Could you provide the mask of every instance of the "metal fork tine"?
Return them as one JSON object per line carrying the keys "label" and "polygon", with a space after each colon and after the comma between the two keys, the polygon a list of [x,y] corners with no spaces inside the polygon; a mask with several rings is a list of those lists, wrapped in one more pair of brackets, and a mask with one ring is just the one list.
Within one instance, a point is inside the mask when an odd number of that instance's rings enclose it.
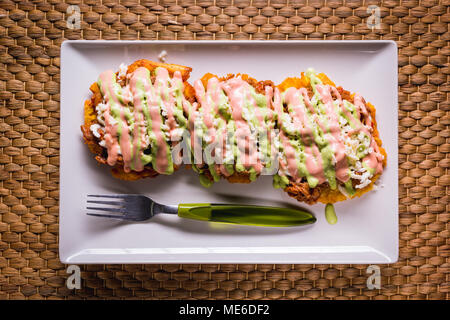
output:
{"label": "metal fork tine", "polygon": [[87,203],[99,204],[112,205],[119,205],[123,206],[124,203],[119,201],[101,201],[87,200]]}
{"label": "metal fork tine", "polygon": [[124,199],[129,195],[124,195],[116,194],[114,195],[86,195],[89,197],[108,198],[119,198]]}
{"label": "metal fork tine", "polygon": [[[97,195],[91,194],[87,196],[86,210],[90,212],[87,215],[108,218],[113,218],[130,221],[142,221],[150,219],[155,213],[154,207],[158,207],[157,213],[161,212],[162,205],[160,205],[154,202],[149,198],[145,196],[136,194],[115,194]],[[176,208],[174,212],[179,212]]]}
{"label": "metal fork tine", "polygon": [[100,217],[113,218],[123,220],[125,220],[123,215],[117,215],[103,214],[87,213],[87,215],[92,216]]}
{"label": "metal fork tine", "polygon": [[101,211],[115,212],[122,213],[122,214],[126,212],[124,212],[124,209],[120,208],[111,208],[95,207],[88,207],[85,209]]}

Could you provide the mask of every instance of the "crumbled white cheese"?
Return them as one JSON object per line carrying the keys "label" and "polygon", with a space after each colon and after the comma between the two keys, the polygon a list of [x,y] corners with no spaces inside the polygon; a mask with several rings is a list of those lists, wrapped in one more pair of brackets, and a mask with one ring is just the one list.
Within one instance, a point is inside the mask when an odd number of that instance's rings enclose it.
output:
{"label": "crumbled white cheese", "polygon": [[364,134],[363,132],[359,132],[358,137],[359,140],[364,140],[365,135]]}
{"label": "crumbled white cheese", "polygon": [[124,101],[131,101],[133,100],[133,96],[130,89],[129,85],[126,85],[126,86],[122,88],[122,96]]}
{"label": "crumbled white cheese", "polygon": [[106,110],[107,106],[107,105],[103,103],[99,103],[96,107],[98,110],[102,112]]}
{"label": "crumbled white cheese", "polygon": [[228,145],[227,144],[226,150],[224,162],[227,163],[233,163],[234,159],[234,156],[232,151],[232,147]]}
{"label": "crumbled white cheese", "polygon": [[127,72],[127,66],[123,63],[121,63],[119,67],[119,71],[118,76],[120,78],[125,77]]}
{"label": "crumbled white cheese", "polygon": [[158,56],[158,58],[160,61],[160,62],[164,63],[166,62],[166,58],[168,54],[166,50],[162,50]]}
{"label": "crumbled white cheese", "polygon": [[161,105],[161,113],[163,116],[167,118],[168,114],[167,108],[163,102]]}
{"label": "crumbled white cheese", "polygon": [[[363,173],[367,170],[365,168],[360,166],[360,167],[355,170],[360,173]],[[359,160],[357,163],[361,163]]]}
{"label": "crumbled white cheese", "polygon": [[101,140],[99,143],[100,146],[105,147],[106,147],[106,143],[105,140]]}
{"label": "crumbled white cheese", "polygon": [[367,172],[364,172],[360,175],[359,175],[352,173],[351,172],[350,176],[355,179],[360,180],[360,184],[356,185],[355,188],[363,188],[369,184],[371,183],[370,176],[370,172],[366,171]]}
{"label": "crumbled white cheese", "polygon": [[179,141],[183,135],[184,130],[182,128],[178,128],[173,130],[172,131],[171,133],[172,137],[172,141]]}
{"label": "crumbled white cheese", "polygon": [[100,138],[101,136],[99,132],[97,131],[102,127],[99,124],[95,123],[90,126],[90,130],[96,138]]}
{"label": "crumbled white cheese", "polygon": [[106,109],[107,108],[106,104],[102,103],[99,103],[96,107],[97,115],[97,119],[100,124],[104,126],[105,125],[103,113]]}
{"label": "crumbled white cheese", "polygon": [[197,129],[201,129],[203,126],[203,121],[202,114],[200,112],[196,111],[195,110],[195,114],[194,127]]}
{"label": "crumbled white cheese", "polygon": [[376,190],[381,189],[385,187],[385,184],[381,183],[380,180],[377,180],[373,185],[374,190]]}
{"label": "crumbled white cheese", "polygon": [[368,180],[363,180],[365,181],[361,182],[361,184],[355,186],[355,188],[359,188],[361,189],[365,187],[371,183],[371,180],[370,179],[366,179]]}
{"label": "crumbled white cheese", "polygon": [[346,198],[350,198],[350,196],[345,189],[341,184],[338,184],[338,189]]}
{"label": "crumbled white cheese", "polygon": [[114,125],[118,123],[118,121],[114,118],[112,117],[111,116],[109,121],[111,125]]}
{"label": "crumbled white cheese", "polygon": [[273,139],[273,144],[274,142],[275,149],[279,150],[281,145],[280,142],[279,135],[277,134]]}
{"label": "crumbled white cheese", "polygon": [[204,140],[206,143],[210,143],[212,140],[212,136],[208,134],[204,134]]}
{"label": "crumbled white cheese", "polygon": [[218,146],[217,145],[214,149],[214,151],[215,157],[220,159],[222,155],[222,148]]}
{"label": "crumbled white cheese", "polygon": [[98,122],[102,125],[104,126],[105,124],[104,119],[102,114],[99,114],[97,117]]}

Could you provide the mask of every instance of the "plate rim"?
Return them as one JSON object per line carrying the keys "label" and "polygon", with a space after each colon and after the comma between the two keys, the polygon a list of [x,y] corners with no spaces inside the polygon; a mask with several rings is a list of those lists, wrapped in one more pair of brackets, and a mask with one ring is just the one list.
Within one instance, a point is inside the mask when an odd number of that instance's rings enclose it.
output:
{"label": "plate rim", "polygon": [[[118,260],[102,261],[90,261],[84,258],[83,250],[79,253],[70,255],[62,251],[63,227],[62,192],[64,184],[61,178],[61,164],[64,147],[63,148],[62,138],[64,130],[62,126],[64,98],[64,71],[66,51],[74,44],[111,45],[165,44],[170,45],[196,44],[194,45],[222,44],[245,45],[254,44],[311,45],[323,44],[324,46],[335,44],[343,45],[360,44],[367,44],[372,45],[379,44],[383,44],[387,46],[394,46],[395,52],[393,63],[395,66],[393,72],[398,80],[398,44],[393,40],[175,40],[86,40],[66,40],[61,43],[60,60],[60,95],[60,148],[59,153],[60,157],[59,202],[59,240],[58,244],[59,258],[62,263],[95,264],[111,263],[130,264],[140,264],[171,263],[177,264],[184,263],[215,263],[208,260],[194,259],[188,260],[173,259],[176,261],[164,260],[154,260],[125,261],[117,255]],[[355,260],[350,262],[347,260],[336,263],[337,259],[323,260],[323,263],[368,264],[372,263],[383,264],[394,263],[398,261],[399,255],[399,201],[398,174],[399,168],[398,164],[390,174],[394,174],[397,179],[397,185],[395,189],[396,200],[395,207],[396,216],[395,223],[396,231],[394,241],[396,245],[394,255],[379,254],[380,257],[385,256],[385,260],[375,259],[371,262],[367,260],[361,261]],[[322,263],[322,262],[303,260],[300,262],[297,260],[289,260],[286,256],[285,262],[278,260],[245,259],[245,262],[238,259],[228,259],[224,262],[219,263],[293,263],[297,264],[310,263]],[[396,85],[393,97],[393,103],[396,107],[394,110],[396,119],[398,119],[398,85]],[[395,121],[395,127],[397,134],[394,141],[397,161],[399,157],[398,142],[398,121]],[[242,255],[252,255],[252,253],[247,252],[243,252]],[[368,247],[372,249],[368,251],[379,251],[372,247]],[[235,255],[240,253],[233,252]]]}

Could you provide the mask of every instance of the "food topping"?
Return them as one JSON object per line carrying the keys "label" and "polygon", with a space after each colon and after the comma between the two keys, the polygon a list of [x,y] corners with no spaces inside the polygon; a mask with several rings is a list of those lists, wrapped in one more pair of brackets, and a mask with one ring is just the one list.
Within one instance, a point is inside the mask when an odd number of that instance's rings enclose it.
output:
{"label": "food topping", "polygon": [[181,75],[177,70],[171,78],[165,68],[157,68],[154,72],[154,81],[152,82],[150,71],[143,67],[139,67],[131,74],[128,85],[121,87],[117,82],[116,74],[111,71],[105,71],[99,76],[98,85],[105,101],[98,105],[99,121],[105,128],[104,142],[109,155],[107,161],[110,166],[115,165],[120,154],[123,160],[125,172],[136,171],[142,171],[144,166],[150,163],[157,172],[164,174],[171,174],[173,170],[172,152],[169,143],[171,138],[179,134],[178,129],[184,127],[187,121],[183,114],[183,104],[188,104],[183,94],[183,83]]}
{"label": "food topping", "polygon": [[[98,124],[90,125],[91,132],[107,150],[107,164],[113,165],[122,160],[125,172],[142,171],[147,164],[159,173],[170,174],[174,171],[173,149],[187,134],[188,155],[183,155],[192,161],[194,169],[201,174],[202,184],[209,186],[214,181],[237,174],[248,176],[251,181],[261,174],[274,174],[274,187],[284,188],[291,184],[307,183],[307,188],[312,188],[325,183],[333,190],[338,189],[347,196],[352,196],[356,190],[371,184],[371,178],[383,170],[383,156],[373,136],[372,118],[362,97],[357,94],[351,96],[328,84],[323,83],[320,77],[310,68],[302,78],[309,82],[310,86],[290,87],[282,92],[277,88],[266,85],[262,92],[240,76],[221,80],[215,77],[210,77],[205,86],[200,79],[193,84],[198,103],[188,103],[183,93],[185,88],[180,72],[176,71],[171,77],[165,68],[159,67],[150,73],[147,68],[139,67],[126,77],[121,85],[114,71],[104,71],[97,82],[104,100],[96,106]],[[122,66],[119,79],[123,79],[124,68]]]}

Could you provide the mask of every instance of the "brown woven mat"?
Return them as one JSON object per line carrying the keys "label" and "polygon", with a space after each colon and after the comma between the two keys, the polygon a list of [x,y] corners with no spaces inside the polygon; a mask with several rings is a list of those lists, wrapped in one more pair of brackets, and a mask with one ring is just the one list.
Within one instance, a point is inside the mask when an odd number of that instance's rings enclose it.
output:
{"label": "brown woven mat", "polygon": [[[448,189],[450,181],[449,106],[449,0],[402,0],[374,1],[352,0],[165,0],[126,0],[116,4],[110,0],[70,0],[67,5],[56,0],[30,2],[2,0],[0,4],[0,117],[0,299],[111,298],[138,298],[287,299],[310,298],[355,299],[449,299],[449,230]],[[397,41],[399,48],[400,258],[396,264],[381,266],[381,289],[369,290],[366,285],[366,265],[98,265],[82,266],[82,290],[66,289],[66,266],[58,261],[59,113],[60,45],[64,39],[392,39]],[[66,20],[77,12],[69,4],[79,6],[81,13],[81,29],[68,29]],[[376,28],[369,28],[366,22],[376,22],[376,13],[366,12],[370,5],[379,5],[380,23]]]}

